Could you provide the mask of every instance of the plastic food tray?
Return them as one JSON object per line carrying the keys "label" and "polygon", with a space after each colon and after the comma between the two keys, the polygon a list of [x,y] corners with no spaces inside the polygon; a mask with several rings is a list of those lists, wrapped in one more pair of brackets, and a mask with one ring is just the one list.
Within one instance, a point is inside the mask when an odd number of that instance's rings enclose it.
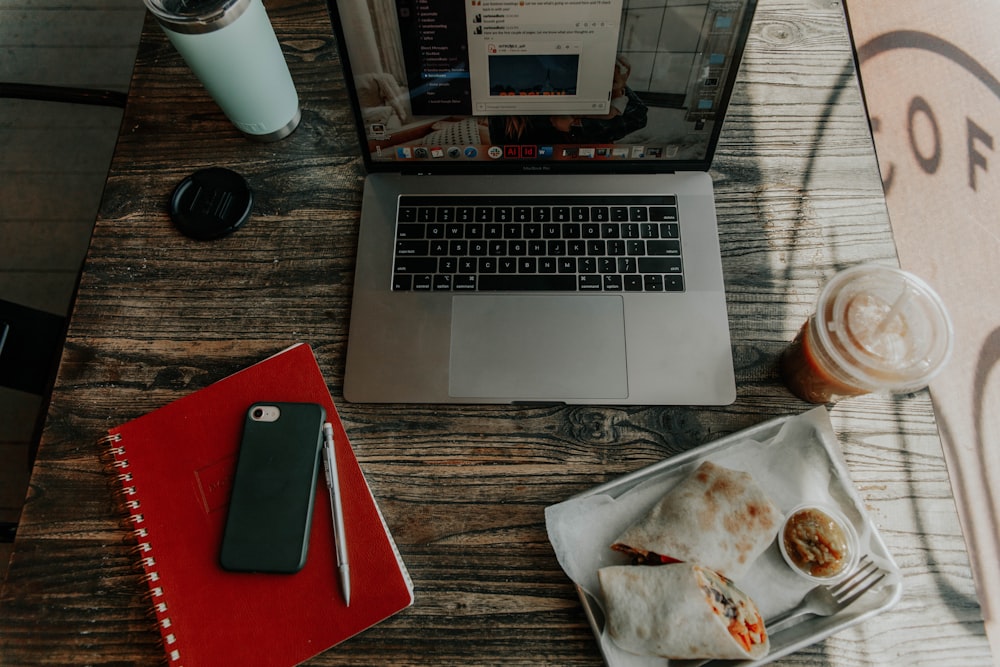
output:
{"label": "plastic food tray", "polygon": [[[712,661],[720,665],[761,665],[802,649],[891,608],[902,595],[902,577],[854,487],[825,407],[819,407],[797,416],[777,418],[723,438],[632,473],[592,489],[546,509],[547,528],[561,565],[577,586],[578,593],[606,663],[611,667],[703,665],[704,661],[675,661],[631,654],[617,647],[606,633],[596,572],[602,566],[628,563],[627,557],[610,549],[611,542],[628,524],[640,517],[670,489],[705,460],[751,473],[783,514],[804,502],[819,502],[839,508],[856,529],[862,554],[867,554],[887,575],[878,585],[847,608],[829,617],[805,616],[801,622],[770,637],[770,653],[757,661]],[[775,540],[736,584],[753,598],[767,620],[794,606],[813,585],[794,572],[783,560]]]}

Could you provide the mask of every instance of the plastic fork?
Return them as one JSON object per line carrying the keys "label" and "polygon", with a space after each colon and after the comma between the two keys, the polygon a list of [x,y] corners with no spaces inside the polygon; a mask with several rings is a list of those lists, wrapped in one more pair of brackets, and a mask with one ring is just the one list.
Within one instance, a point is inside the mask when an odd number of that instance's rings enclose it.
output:
{"label": "plastic fork", "polygon": [[798,618],[807,614],[818,616],[829,616],[842,610],[851,604],[885,577],[886,573],[878,568],[876,564],[870,560],[867,554],[862,557],[856,570],[841,582],[831,586],[819,585],[808,592],[798,605],[764,623],[768,634],[773,635],[795,624]]}

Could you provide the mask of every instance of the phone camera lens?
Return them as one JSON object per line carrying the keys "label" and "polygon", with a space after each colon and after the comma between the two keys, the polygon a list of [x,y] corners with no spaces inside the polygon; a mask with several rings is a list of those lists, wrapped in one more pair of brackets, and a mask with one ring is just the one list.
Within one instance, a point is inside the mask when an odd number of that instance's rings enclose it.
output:
{"label": "phone camera lens", "polygon": [[253,411],[252,415],[254,419],[258,419],[262,418],[264,414],[264,410],[261,408],[257,408]]}

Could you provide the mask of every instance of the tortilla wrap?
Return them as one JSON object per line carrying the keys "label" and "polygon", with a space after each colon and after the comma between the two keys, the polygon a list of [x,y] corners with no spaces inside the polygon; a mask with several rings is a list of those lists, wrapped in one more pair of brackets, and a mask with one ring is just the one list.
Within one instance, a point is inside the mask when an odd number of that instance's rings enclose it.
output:
{"label": "tortilla wrap", "polygon": [[707,461],[670,491],[643,517],[624,531],[612,544],[612,548],[632,555],[640,562],[659,564],[665,562],[697,562],[730,578],[738,579],[774,539],[780,527],[781,514],[748,473],[728,469]]}
{"label": "tortilla wrap", "polygon": [[679,563],[655,567],[635,566],[613,566],[600,569],[598,573],[603,595],[609,635],[622,649],[636,654],[678,659],[756,659],[768,654],[769,642],[763,620],[753,601],[729,580],[696,563]]}

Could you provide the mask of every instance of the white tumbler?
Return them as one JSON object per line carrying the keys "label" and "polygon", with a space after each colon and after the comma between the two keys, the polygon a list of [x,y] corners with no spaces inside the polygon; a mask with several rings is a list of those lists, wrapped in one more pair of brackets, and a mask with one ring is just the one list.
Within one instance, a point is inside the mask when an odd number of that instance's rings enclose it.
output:
{"label": "white tumbler", "polygon": [[298,125],[301,115],[296,90],[280,47],[261,0],[144,0],[175,48],[233,124],[248,137],[263,141],[276,141],[289,135]]}

